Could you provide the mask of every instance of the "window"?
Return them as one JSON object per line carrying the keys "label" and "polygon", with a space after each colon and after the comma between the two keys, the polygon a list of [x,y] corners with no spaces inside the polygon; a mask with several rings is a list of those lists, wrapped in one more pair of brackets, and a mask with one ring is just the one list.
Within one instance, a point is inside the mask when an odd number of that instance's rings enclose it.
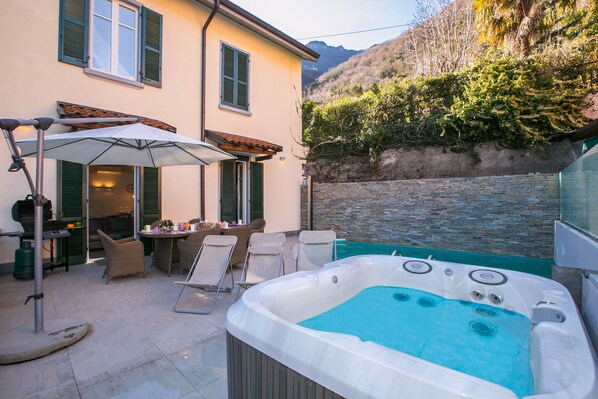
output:
{"label": "window", "polygon": [[249,55],[224,44],[221,49],[222,55],[221,100],[222,105],[231,107],[246,111],[249,109],[248,94]]}
{"label": "window", "polygon": [[138,9],[132,7],[123,2],[104,0],[93,0],[91,46],[91,68],[129,79],[136,80],[137,76],[137,58],[138,51],[137,46],[138,24]]}
{"label": "window", "polygon": [[117,78],[119,80],[140,82],[161,88],[161,55],[162,15],[144,7],[138,6],[136,2],[124,0],[60,0],[59,48],[59,61],[87,68],[86,72]]}

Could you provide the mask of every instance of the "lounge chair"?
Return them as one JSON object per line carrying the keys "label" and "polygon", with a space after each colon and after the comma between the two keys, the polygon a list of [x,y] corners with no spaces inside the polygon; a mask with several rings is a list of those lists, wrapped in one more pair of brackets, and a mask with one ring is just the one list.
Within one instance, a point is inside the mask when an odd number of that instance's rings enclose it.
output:
{"label": "lounge chair", "polygon": [[251,236],[242,272],[241,280],[235,283],[240,287],[236,298],[240,295],[241,288],[246,288],[280,276],[284,273],[283,262],[284,243],[286,238],[284,233],[254,233]]}
{"label": "lounge chair", "polygon": [[[226,271],[230,265],[230,261],[233,250],[237,241],[237,237],[233,236],[215,235],[208,235],[204,240],[200,249],[185,281],[176,281],[173,283],[182,285],[181,291],[173,308],[174,312],[180,313],[203,314],[208,314],[213,311],[218,296],[221,292],[230,293],[234,285],[231,268],[231,287],[223,287]],[[186,287],[196,288],[208,292],[213,292],[214,296],[209,311],[204,311],[182,310],[177,309],[177,305]]]}
{"label": "lounge chair", "polygon": [[223,235],[228,236],[230,235],[238,237],[237,238],[236,246],[231,258],[231,265],[239,264],[244,262],[247,250],[248,242],[252,232],[250,226],[241,226],[225,229]]}
{"label": "lounge chair", "polygon": [[145,279],[144,244],[131,237],[118,240],[114,240],[100,229],[96,232],[99,236],[106,254],[107,264],[102,277],[107,277],[106,284],[108,284],[110,279],[114,277],[143,273]]}
{"label": "lounge chair", "polygon": [[211,235],[221,235],[222,230],[213,226],[212,228],[201,228],[196,232],[185,239],[181,239],[177,241],[177,244],[180,256],[180,260],[179,261],[181,272],[190,270],[197,255],[206,236]]}
{"label": "lounge chair", "polygon": [[326,230],[322,231],[304,231],[300,232],[296,249],[297,251],[295,256],[296,260],[296,271],[311,270],[317,270],[327,263],[336,260],[336,233],[331,230]]}

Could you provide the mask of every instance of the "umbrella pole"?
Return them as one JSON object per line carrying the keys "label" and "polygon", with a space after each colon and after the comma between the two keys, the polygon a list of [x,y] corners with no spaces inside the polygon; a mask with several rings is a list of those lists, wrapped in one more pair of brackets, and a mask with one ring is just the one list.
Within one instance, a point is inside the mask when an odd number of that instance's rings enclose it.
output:
{"label": "umbrella pole", "polygon": [[43,205],[46,200],[43,195],[44,137],[46,129],[50,127],[53,122],[44,120],[46,118],[40,118],[40,123],[37,129],[37,145],[36,168],[36,178],[35,191],[33,196],[34,202],[34,243],[35,247],[34,252],[34,334],[40,334],[44,331],[43,316],[43,259],[42,255],[43,243]]}
{"label": "umbrella pole", "polygon": [[139,232],[141,229],[142,220],[141,222],[142,214],[140,208],[140,194],[141,168],[138,166],[134,166],[134,227],[134,237],[137,241],[139,238]]}
{"label": "umbrella pole", "polygon": [[[42,194],[43,190],[43,168],[44,130],[40,125],[47,129],[52,124],[52,120],[48,118],[40,118],[40,120],[15,120],[5,119],[0,121],[9,150],[16,170],[22,170],[25,174],[30,187],[34,203],[34,295],[28,296],[26,302],[31,299],[34,299],[34,333],[39,334],[43,332],[43,291],[42,284],[43,272],[42,243],[43,217],[43,204],[45,201]],[[36,181],[35,185],[25,163],[20,156],[14,138],[12,131],[21,125],[37,125],[37,150]]]}

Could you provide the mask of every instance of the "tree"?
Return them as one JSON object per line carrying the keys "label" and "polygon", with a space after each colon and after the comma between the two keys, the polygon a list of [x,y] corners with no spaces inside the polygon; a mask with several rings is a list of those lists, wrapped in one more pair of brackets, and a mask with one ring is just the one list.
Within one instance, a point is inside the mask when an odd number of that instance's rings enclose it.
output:
{"label": "tree", "polygon": [[475,56],[480,51],[476,40],[478,35],[475,28],[475,15],[470,0],[417,0],[417,10],[415,18],[416,26],[408,32],[408,44],[405,51],[405,60],[412,68],[412,75],[419,76],[437,76],[443,73],[450,73],[458,71],[471,65]]}
{"label": "tree", "polygon": [[572,10],[576,5],[576,0],[473,0],[473,7],[476,13],[477,26],[480,33],[480,39],[491,45],[503,46],[515,54],[526,56],[530,55],[535,45],[544,38],[556,21],[564,15],[567,10]]}

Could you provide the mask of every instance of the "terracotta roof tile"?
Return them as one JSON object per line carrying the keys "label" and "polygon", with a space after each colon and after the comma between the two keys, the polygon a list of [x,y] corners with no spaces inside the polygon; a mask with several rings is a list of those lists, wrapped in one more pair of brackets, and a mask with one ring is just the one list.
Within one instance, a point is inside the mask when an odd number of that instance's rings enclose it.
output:
{"label": "terracotta roof tile", "polygon": [[220,148],[227,149],[231,149],[225,146],[232,146],[237,147],[241,151],[246,148],[247,152],[275,153],[280,152],[284,149],[282,146],[266,141],[254,138],[221,132],[218,132],[210,130],[206,130],[206,137],[218,143]]}
{"label": "terracotta roof tile", "polygon": [[[95,118],[118,117],[138,117],[143,124],[176,133],[176,128],[173,126],[159,120],[139,116],[120,112],[101,109],[88,106],[59,101],[58,102],[58,113],[61,118]],[[97,124],[99,125],[94,127],[102,127],[111,126],[115,124]],[[79,127],[91,128],[89,125],[83,125]]]}

